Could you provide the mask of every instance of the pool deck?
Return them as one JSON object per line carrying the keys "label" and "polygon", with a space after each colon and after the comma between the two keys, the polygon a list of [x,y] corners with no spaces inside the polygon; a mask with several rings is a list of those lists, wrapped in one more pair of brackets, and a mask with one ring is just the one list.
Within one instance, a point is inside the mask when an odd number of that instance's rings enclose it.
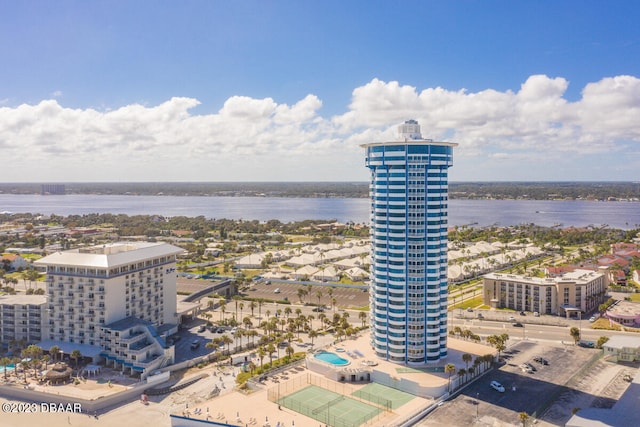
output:
{"label": "pool deck", "polygon": [[[495,349],[481,344],[450,337],[448,339],[448,357],[438,363],[419,366],[407,366],[386,361],[379,359],[369,344],[369,337],[365,335],[355,340],[346,340],[334,343],[325,350],[336,353],[353,362],[344,369],[363,367],[370,361],[377,364],[371,368],[395,378],[405,378],[417,383],[421,386],[431,388],[438,388],[448,384],[449,378],[448,373],[428,372],[424,368],[442,367],[450,363],[456,365],[456,371],[461,368],[466,368],[467,363],[462,360],[462,355],[466,353],[476,356],[496,353]],[[344,349],[343,353],[337,349]]]}
{"label": "pool deck", "polygon": [[[30,427],[36,425],[57,426],[142,427],[152,425],[156,427],[171,427],[170,414],[181,416],[186,415],[195,420],[208,420],[214,422],[225,422],[231,425],[276,426],[278,422],[285,426],[318,426],[317,421],[271,402],[267,398],[267,390],[284,381],[311,373],[307,368],[300,366],[272,376],[254,392],[247,394],[234,390],[235,380],[232,367],[219,368],[213,364],[202,369],[194,368],[183,374],[183,380],[205,373],[209,375],[204,379],[182,390],[163,396],[151,396],[148,405],[135,401],[117,406],[95,418],[86,414],[67,412],[44,413],[40,411],[33,413],[5,413],[2,417],[2,427]],[[377,364],[374,368],[426,384],[444,384],[449,380],[446,374],[419,372],[397,372],[404,366],[379,360],[370,348],[368,333],[358,338],[342,340],[326,347],[327,351],[335,352],[337,348],[343,348],[345,352],[337,352],[342,357],[351,361],[348,367],[362,366],[363,361],[370,360]],[[125,386],[122,382],[111,386],[92,380],[86,384],[49,387],[41,397],[46,403],[46,395],[50,392],[65,394],[72,398],[104,395],[116,392],[117,388]],[[409,415],[417,412],[433,403],[432,399],[416,397],[393,411],[382,415],[368,426],[395,425]],[[491,348],[466,341],[449,338],[449,357],[442,363],[454,363],[457,368],[466,367],[460,356],[465,353],[480,355],[495,352]],[[213,386],[224,384],[218,397],[209,397]],[[354,383],[354,387],[364,387],[369,383]],[[9,398],[0,398],[0,403],[12,402]],[[250,424],[253,418],[256,423]]]}

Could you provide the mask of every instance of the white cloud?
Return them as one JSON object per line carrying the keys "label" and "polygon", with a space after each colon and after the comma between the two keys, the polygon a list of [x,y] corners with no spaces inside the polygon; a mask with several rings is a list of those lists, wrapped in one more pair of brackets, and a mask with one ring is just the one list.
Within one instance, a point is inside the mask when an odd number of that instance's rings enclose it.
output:
{"label": "white cloud", "polygon": [[[569,82],[563,78],[537,75],[528,78],[516,92],[488,89],[473,93],[464,89],[450,90],[438,87],[419,90],[415,87],[376,79],[353,90],[351,104],[344,114],[328,118],[319,115],[322,101],[312,93],[292,105],[280,104],[272,98],[258,99],[239,96],[230,97],[216,114],[194,115],[190,110],[200,104],[197,99],[176,97],[156,106],[130,105],[107,111],[65,108],[57,100],[45,100],[35,105],[0,106],[0,143],[5,158],[22,158],[38,166],[26,168],[21,162],[4,163],[0,180],[64,180],[68,181],[111,180],[365,180],[367,175],[360,144],[395,138],[396,126],[404,120],[415,117],[420,123],[425,137],[459,142],[455,155],[493,162],[524,161],[523,173],[534,171],[532,166],[550,168],[568,155],[576,158],[625,150],[640,140],[640,79],[632,76],[610,77],[586,85],[579,100],[571,103],[564,98]],[[483,171],[475,169],[472,179],[482,179]]]}

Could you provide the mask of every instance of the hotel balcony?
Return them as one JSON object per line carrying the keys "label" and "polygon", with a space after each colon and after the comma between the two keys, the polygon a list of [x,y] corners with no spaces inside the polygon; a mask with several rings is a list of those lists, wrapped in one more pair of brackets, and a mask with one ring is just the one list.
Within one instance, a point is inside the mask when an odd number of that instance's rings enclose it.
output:
{"label": "hotel balcony", "polygon": [[145,368],[150,366],[164,356],[160,355],[153,355],[149,358],[141,361],[136,361],[135,364],[137,366],[143,367]]}
{"label": "hotel balcony", "polygon": [[142,352],[146,351],[147,348],[154,345],[154,343],[145,339],[141,339],[141,340],[135,342],[129,345],[128,349],[129,353],[133,353],[138,354]]}

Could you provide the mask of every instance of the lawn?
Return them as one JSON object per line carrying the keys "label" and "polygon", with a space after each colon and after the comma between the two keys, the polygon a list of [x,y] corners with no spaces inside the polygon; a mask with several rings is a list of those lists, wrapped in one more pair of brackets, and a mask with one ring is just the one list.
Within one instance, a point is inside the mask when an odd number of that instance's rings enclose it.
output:
{"label": "lawn", "polygon": [[454,306],[450,307],[450,310],[457,309],[475,308],[483,304],[483,300],[482,296],[476,296],[476,297],[464,300],[463,302],[459,303]]}
{"label": "lawn", "polygon": [[635,302],[640,302],[640,293],[630,293],[628,297],[630,301]]}

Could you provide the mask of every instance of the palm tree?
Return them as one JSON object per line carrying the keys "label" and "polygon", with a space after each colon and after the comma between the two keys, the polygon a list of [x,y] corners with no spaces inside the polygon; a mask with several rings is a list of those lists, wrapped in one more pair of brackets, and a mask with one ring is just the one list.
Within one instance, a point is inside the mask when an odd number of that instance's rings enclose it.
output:
{"label": "palm tree", "polygon": [[451,375],[455,372],[456,368],[454,364],[449,363],[449,364],[446,365],[444,369],[447,374],[448,372],[448,390],[450,394],[451,392]]}
{"label": "palm tree", "polygon": [[20,364],[23,370],[24,374],[24,378],[25,384],[27,381],[27,371],[29,367],[30,363],[27,359],[22,359],[20,362]]}
{"label": "palm tree", "polygon": [[306,291],[303,287],[299,288],[298,287],[297,293],[298,299],[299,297],[300,302],[304,303],[304,297],[305,297],[307,292]]}
{"label": "palm tree", "polygon": [[494,347],[495,347],[498,352],[498,360],[500,357],[501,351],[504,351],[506,348],[506,343],[509,338],[508,334],[503,334],[499,335],[491,335],[486,338],[487,343],[488,343]]}
{"label": "palm tree", "polygon": [[257,306],[256,302],[255,301],[251,301],[249,306],[251,311],[251,315],[253,318],[254,314],[254,310]]}
{"label": "palm tree", "polygon": [[280,337],[276,337],[274,341],[274,345],[276,349],[277,355],[277,359],[280,359],[279,353],[280,345],[283,341],[284,340]]}
{"label": "palm tree", "polygon": [[236,340],[236,345],[235,347],[237,352],[238,346],[238,342],[239,340],[241,345],[241,340],[244,335],[244,331],[242,329],[238,329],[233,335]]}
{"label": "palm tree", "polygon": [[266,350],[270,358],[270,366],[273,366],[273,357],[272,359],[273,354],[276,350],[274,345],[271,343],[267,345]]}
{"label": "palm tree", "polygon": [[261,298],[259,298],[257,302],[259,311],[259,318],[261,318],[261,309],[262,305],[264,302],[265,301]]}
{"label": "palm tree", "polygon": [[318,318],[321,322],[321,326],[325,324],[327,319],[327,317],[324,313],[320,313],[318,316]]}
{"label": "palm tree", "polygon": [[309,331],[308,335],[311,340],[311,344],[313,347],[313,340],[318,336],[318,332],[317,331],[312,329],[312,330]]}
{"label": "palm tree", "polygon": [[253,374],[256,368],[256,366],[253,362],[249,362],[248,367],[250,371],[250,372],[253,376]]}
{"label": "palm tree", "polygon": [[316,297],[318,298],[318,306],[320,306],[320,302],[323,295],[322,291],[320,290],[319,289],[316,293]]}
{"label": "palm tree", "polygon": [[358,316],[362,322],[362,326],[364,329],[366,318],[367,320],[367,313],[363,311],[361,311]]}
{"label": "palm tree", "polygon": [[291,316],[292,310],[290,307],[285,307],[284,312],[284,313],[287,318],[288,318],[290,314]]}
{"label": "palm tree", "polygon": [[289,344],[286,348],[286,352],[289,359],[289,361],[294,353],[294,350],[292,346]]}
{"label": "palm tree", "polygon": [[520,420],[522,424],[522,427],[526,427],[526,424],[527,420],[531,417],[525,412],[520,412],[519,415]]}
{"label": "palm tree", "polygon": [[4,368],[4,373],[5,381],[7,378],[7,364],[8,366],[11,362],[11,360],[7,357],[2,357],[0,360],[0,366],[1,364]]}
{"label": "palm tree", "polygon": [[234,300],[235,304],[235,315],[237,319],[238,317],[238,308],[239,302],[241,299],[242,298],[238,295],[235,295],[231,298]]}
{"label": "palm tree", "polygon": [[243,324],[245,327],[245,329],[251,329],[253,326],[253,324],[250,317],[248,316],[246,316],[243,320]]}
{"label": "palm tree", "polygon": [[313,320],[316,318],[311,314],[306,317],[306,318],[309,323],[309,327],[312,328],[313,328]]}
{"label": "palm tree", "polygon": [[78,358],[79,360],[82,356],[80,350],[76,349],[72,351],[70,355],[70,358],[74,359],[76,367],[76,371],[78,368]]}
{"label": "palm tree", "polygon": [[60,347],[56,346],[58,345],[54,345],[49,349],[49,353],[53,359],[54,364],[56,362],[61,351]]}
{"label": "palm tree", "polygon": [[261,369],[262,371],[263,364],[263,360],[266,355],[267,354],[265,349],[264,346],[260,346],[257,351],[257,353],[261,363]]}
{"label": "palm tree", "polygon": [[577,344],[580,340],[581,336],[580,331],[578,327],[572,327],[570,330],[570,334],[571,336],[574,340],[574,344]]}
{"label": "palm tree", "polygon": [[16,376],[17,378],[17,368],[20,363],[21,363],[21,359],[18,357],[13,357],[11,360],[11,364],[15,365],[14,366],[14,370],[13,372]]}
{"label": "palm tree", "polygon": [[240,309],[240,318],[242,318],[242,314],[244,306],[244,303],[242,302],[241,301],[238,305]]}
{"label": "palm tree", "polygon": [[251,341],[253,347],[255,337],[259,335],[257,331],[253,330],[250,330],[246,332],[246,335],[251,338]]}
{"label": "palm tree", "polygon": [[212,348],[216,349],[219,347],[220,343],[220,338],[216,337],[217,338],[213,338],[211,342],[209,342],[204,346],[207,348]]}
{"label": "palm tree", "polygon": [[43,352],[42,348],[36,345],[29,345],[23,352],[27,357],[32,359],[32,366],[34,369],[34,376],[37,376],[37,368],[41,357]]}
{"label": "palm tree", "polygon": [[463,382],[466,376],[467,372],[467,370],[465,368],[460,368],[457,373],[457,374],[459,378],[463,378]]}
{"label": "palm tree", "polygon": [[222,344],[226,345],[227,347],[227,353],[230,353],[229,346],[231,346],[229,345],[235,341],[227,335],[225,334],[220,337],[221,339]]}
{"label": "palm tree", "polygon": [[468,371],[469,364],[472,360],[472,355],[467,353],[464,353],[462,356],[462,360],[466,363],[466,367]]}
{"label": "palm tree", "polygon": [[226,302],[224,299],[220,299],[220,304],[219,304],[221,312],[221,320],[223,320],[226,309]]}

